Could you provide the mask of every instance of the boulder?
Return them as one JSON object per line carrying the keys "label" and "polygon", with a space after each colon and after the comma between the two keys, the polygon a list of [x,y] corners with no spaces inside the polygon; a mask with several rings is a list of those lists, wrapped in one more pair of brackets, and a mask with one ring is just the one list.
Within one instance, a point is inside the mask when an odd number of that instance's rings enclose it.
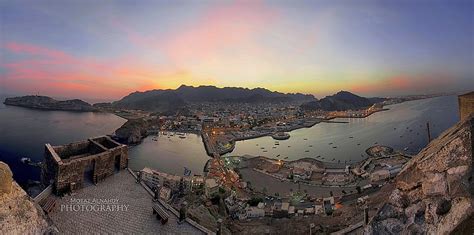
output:
{"label": "boulder", "polygon": [[473,151],[474,115],[471,115],[443,133],[406,164],[400,173],[394,180],[395,190],[392,185],[388,184],[383,187],[391,191],[390,195],[364,230],[368,234],[434,234],[469,233],[471,227],[465,226],[474,215],[474,190]]}
{"label": "boulder", "polygon": [[13,179],[12,177],[12,173],[8,165],[3,162],[0,162],[0,196],[4,194],[9,194],[11,191]]}

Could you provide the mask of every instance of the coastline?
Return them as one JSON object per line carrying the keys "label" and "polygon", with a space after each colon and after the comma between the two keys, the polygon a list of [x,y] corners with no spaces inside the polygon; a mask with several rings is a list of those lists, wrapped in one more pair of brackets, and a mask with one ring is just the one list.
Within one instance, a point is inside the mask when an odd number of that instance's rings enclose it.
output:
{"label": "coastline", "polygon": [[[283,128],[277,131],[288,132],[292,133],[292,131],[304,128],[310,128],[322,122],[329,123],[349,123],[346,121],[332,121],[333,119],[338,118],[365,118],[375,113],[390,110],[388,109],[381,109],[369,113],[363,116],[359,117],[334,116],[326,119],[308,119],[303,122],[304,123],[288,127]],[[270,131],[269,132],[265,132],[255,135],[249,136],[235,137],[231,139],[229,143],[232,145],[229,148],[222,151],[218,151],[219,155],[224,155],[230,153],[234,150],[237,141],[241,141],[259,138],[267,136],[271,136],[274,132]],[[203,142],[207,153],[211,158],[215,154],[210,150],[208,140],[209,137],[204,138],[203,132],[201,134],[203,137]]]}

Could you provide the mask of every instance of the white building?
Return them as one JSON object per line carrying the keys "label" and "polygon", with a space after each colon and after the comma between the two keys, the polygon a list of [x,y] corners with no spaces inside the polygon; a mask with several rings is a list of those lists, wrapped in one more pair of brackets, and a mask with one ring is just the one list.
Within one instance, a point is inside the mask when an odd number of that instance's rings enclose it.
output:
{"label": "white building", "polygon": [[215,179],[209,178],[211,179],[206,179],[205,184],[205,194],[207,197],[211,197],[214,194],[218,193],[219,187]]}

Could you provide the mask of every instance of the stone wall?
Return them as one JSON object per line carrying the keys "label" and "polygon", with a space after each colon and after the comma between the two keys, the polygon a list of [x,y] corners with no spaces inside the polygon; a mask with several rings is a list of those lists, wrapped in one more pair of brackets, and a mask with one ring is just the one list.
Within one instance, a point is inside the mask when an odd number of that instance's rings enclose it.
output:
{"label": "stone wall", "polygon": [[[115,171],[125,169],[128,165],[128,147],[112,140],[108,137],[100,137],[84,141],[61,146],[57,146],[53,147],[47,144],[45,148],[45,158],[42,173],[42,180],[45,185],[52,180],[54,183],[54,192],[59,195],[85,187],[87,180],[91,183],[96,184],[109,176],[113,175]],[[118,170],[116,164],[117,160],[119,164]]]}
{"label": "stone wall", "polygon": [[466,118],[470,114],[474,112],[474,92],[472,92],[462,95],[461,94],[458,98],[459,107],[460,117],[462,119]]}
{"label": "stone wall", "polygon": [[473,230],[472,226],[463,226],[468,221],[472,221],[472,216],[474,212],[474,194],[473,147],[474,115],[470,115],[458,124],[446,131],[433,141],[407,164],[395,180],[396,189],[392,191],[390,196],[365,229],[367,234],[449,234],[455,231],[462,234],[472,234]]}

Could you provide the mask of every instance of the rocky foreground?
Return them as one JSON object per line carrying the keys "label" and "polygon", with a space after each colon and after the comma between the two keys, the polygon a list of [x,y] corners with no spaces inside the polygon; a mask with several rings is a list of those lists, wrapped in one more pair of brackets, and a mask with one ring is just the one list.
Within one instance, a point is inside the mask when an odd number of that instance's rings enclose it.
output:
{"label": "rocky foreground", "polygon": [[77,99],[61,101],[45,96],[39,96],[29,95],[31,96],[14,97],[5,99],[4,104],[9,105],[30,108],[46,110],[52,110],[73,111],[83,112],[98,111],[92,105],[84,101]]}
{"label": "rocky foreground", "polygon": [[45,234],[54,233],[57,231],[43,211],[21,188],[12,178],[12,174],[8,166],[4,163],[0,161],[0,234]]}
{"label": "rocky foreground", "polygon": [[376,215],[365,229],[365,233],[372,234],[474,234],[474,196],[473,145],[474,115],[471,116],[443,133],[442,135],[432,142],[407,164],[395,180],[395,188],[386,202],[381,206]]}

